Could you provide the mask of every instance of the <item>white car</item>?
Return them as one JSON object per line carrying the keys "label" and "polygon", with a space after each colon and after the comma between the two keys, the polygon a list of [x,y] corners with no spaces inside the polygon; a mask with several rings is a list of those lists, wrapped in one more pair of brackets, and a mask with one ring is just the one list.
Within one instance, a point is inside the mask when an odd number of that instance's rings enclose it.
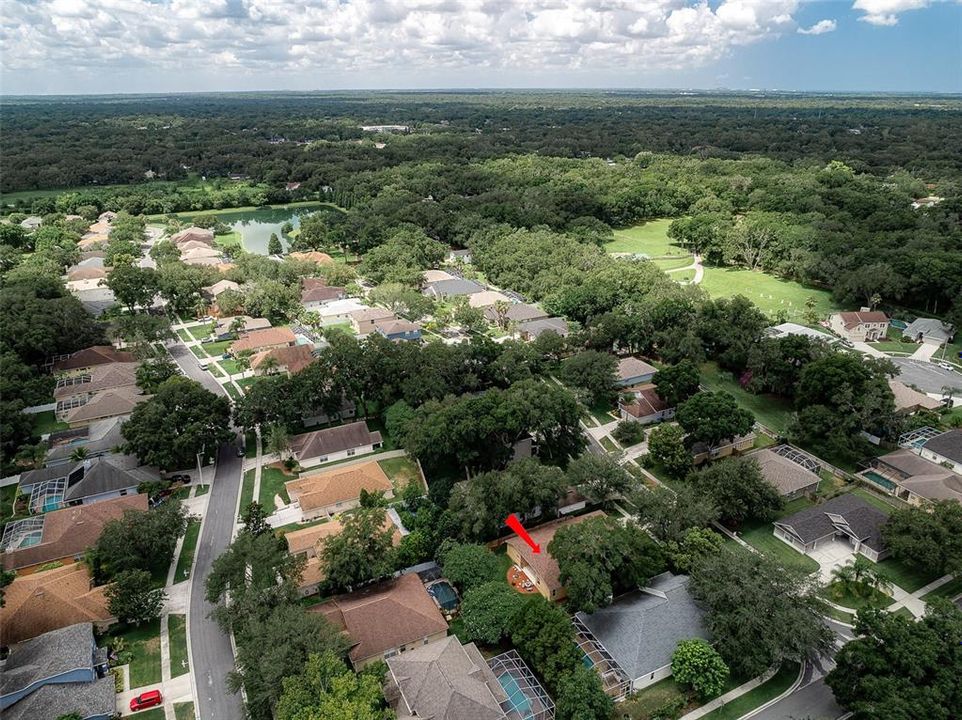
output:
{"label": "white car", "polygon": [[938,366],[943,369],[951,371],[955,370],[954,366],[947,362],[943,361],[938,363]]}

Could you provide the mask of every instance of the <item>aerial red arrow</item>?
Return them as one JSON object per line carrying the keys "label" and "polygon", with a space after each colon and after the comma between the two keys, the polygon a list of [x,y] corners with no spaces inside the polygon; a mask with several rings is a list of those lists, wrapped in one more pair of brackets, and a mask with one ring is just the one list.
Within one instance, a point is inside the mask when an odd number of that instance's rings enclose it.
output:
{"label": "aerial red arrow", "polygon": [[539,545],[535,543],[528,533],[521,524],[516,514],[513,513],[506,518],[506,524],[522,539],[531,547],[533,553],[538,554],[541,552]]}

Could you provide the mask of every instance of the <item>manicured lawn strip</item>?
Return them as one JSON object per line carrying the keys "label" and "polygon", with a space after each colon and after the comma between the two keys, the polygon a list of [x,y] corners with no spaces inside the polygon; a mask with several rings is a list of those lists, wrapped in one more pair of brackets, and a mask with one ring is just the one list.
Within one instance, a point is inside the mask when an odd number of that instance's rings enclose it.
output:
{"label": "manicured lawn strip", "polygon": [[805,286],[790,280],[785,280],[768,274],[746,270],[712,267],[706,267],[704,277],[700,285],[714,298],[742,295],[749,299],[768,315],[773,317],[777,314],[784,313],[789,321],[801,321],[806,311],[805,302],[808,297],[814,297],[816,301],[815,311],[821,319],[837,309],[829,291]]}
{"label": "manicured lawn strip", "polygon": [[204,351],[202,350],[200,346],[192,346],[188,349],[198,358],[201,359],[205,359],[208,357]]}
{"label": "manicured lawn strip", "polygon": [[243,370],[237,360],[229,359],[227,360],[220,360],[219,364],[224,371],[230,375],[240,374]]}
{"label": "manicured lawn strip", "polygon": [[245,458],[252,458],[256,457],[257,446],[256,445],[257,440],[255,431],[248,431],[245,435]]}
{"label": "manicured lawn strip", "polygon": [[260,487],[260,491],[258,501],[268,512],[273,512],[275,507],[274,498],[275,495],[280,495],[285,504],[289,504],[290,500],[284,484],[289,481],[295,479],[294,477],[285,475],[280,469],[272,467],[262,467]]}
{"label": "manicured lawn strip", "polygon": [[196,486],[195,497],[199,497],[206,494],[209,490],[210,486],[205,484]]}
{"label": "manicured lawn strip", "polygon": [[227,393],[232,399],[237,400],[242,397],[242,393],[231,383],[225,383],[223,386]]}
{"label": "manicured lawn strip", "polygon": [[618,705],[612,718],[629,718],[633,720],[647,720],[657,711],[669,703],[674,703],[686,699],[687,695],[678,685],[673,678],[669,677],[642,689]]}
{"label": "manicured lawn strip", "polygon": [[884,342],[879,342],[875,343],[868,343],[871,347],[885,353],[898,353],[911,354],[920,347],[914,343]]}
{"label": "manicured lawn strip", "polygon": [[661,269],[666,272],[674,270],[679,270],[687,267],[691,265],[693,261],[693,256],[681,257],[683,258],[657,259],[653,260],[654,264]]}
{"label": "manicured lawn strip", "polygon": [[961,574],[938,588],[922,596],[922,599],[927,601],[936,597],[942,597],[952,599],[962,594],[962,574]]}
{"label": "manicured lawn strip", "polygon": [[215,363],[211,363],[207,366],[207,370],[216,378],[220,378],[225,377],[224,373]]}
{"label": "manicured lawn strip", "polygon": [[421,481],[420,474],[416,464],[410,457],[404,456],[403,457],[391,458],[378,461],[379,465],[391,481],[395,488],[395,492],[398,493],[410,482],[414,482],[420,485]]}
{"label": "manicured lawn strip", "polygon": [[823,596],[839,605],[856,611],[864,608],[873,607],[882,608],[887,607],[895,602],[894,598],[874,589],[862,595],[856,595],[849,591],[844,589],[837,583],[832,583],[823,590]]}
{"label": "manicured lawn strip", "polygon": [[602,436],[599,441],[606,451],[613,453],[619,452],[618,448],[612,440],[607,436]]}
{"label": "manicured lawn strip", "polygon": [[186,328],[182,328],[177,330],[177,334],[180,339],[185,342],[189,342],[195,339],[189,332]]}
{"label": "manicured lawn strip", "polygon": [[669,273],[668,278],[678,283],[689,283],[694,280],[696,272],[693,268],[688,270],[681,270]]}
{"label": "manicured lawn strip", "polygon": [[189,660],[187,648],[186,619],[184,615],[170,614],[168,618],[168,629],[170,656],[170,663],[171,677],[177,677],[189,672]]}
{"label": "manicured lawn strip", "polygon": [[903,606],[891,614],[904,617],[914,622],[916,618],[908,608]]}
{"label": "manicured lawn strip", "polygon": [[880,495],[864,487],[859,486],[853,489],[852,493],[858,496],[879,509],[887,513],[891,513],[895,509],[902,507],[906,507],[906,505],[895,499]]}
{"label": "manicured lawn strip", "polygon": [[193,561],[200,530],[201,524],[199,520],[191,519],[188,524],[185,534],[181,551],[177,564],[174,579],[174,583],[179,582],[188,578]]}
{"label": "manicured lawn strip", "polygon": [[798,676],[799,666],[794,663],[785,663],[774,676],[764,683],[750,691],[702,717],[707,720],[737,720],[750,711],[771,700],[787,690],[794,682]]}
{"label": "manicured lawn strip", "polygon": [[878,572],[895,585],[910,593],[918,590],[937,578],[937,576],[897,559],[889,558],[877,564],[876,568]]}
{"label": "manicured lawn strip", "polygon": [[155,707],[150,709],[137,712],[129,716],[134,717],[138,720],[165,720],[165,712],[163,707]]}
{"label": "manicured lawn strip", "polygon": [[136,627],[121,628],[119,625],[110,631],[110,637],[124,637],[126,644],[126,649],[132,656],[130,663],[130,688],[137,688],[147,685],[158,683],[162,681],[161,665],[160,620],[158,619],[147,624]]}
{"label": "manicured lawn strip", "polygon": [[610,253],[640,253],[655,257],[670,255],[690,255],[689,251],[677,245],[667,237],[667,231],[673,219],[668,218],[652,220],[632,227],[614,231],[614,240],[605,245],[606,251]]}
{"label": "manicured lawn strip", "polygon": [[742,539],[767,556],[775,559],[783,565],[796,567],[808,572],[816,572],[819,568],[818,563],[810,557],[794,550],[781,540],[774,536],[772,523],[768,523],[740,534]]}
{"label": "manicured lawn strip", "polygon": [[213,357],[218,357],[224,354],[234,341],[230,340],[202,343],[201,346],[207,354]]}
{"label": "manicured lawn strip", "polygon": [[701,383],[712,391],[726,391],[734,396],[739,406],[751,412],[758,422],[778,433],[785,434],[790,423],[793,411],[792,403],[787,399],[779,396],[764,394],[755,395],[743,389],[730,373],[722,370],[714,363],[706,363],[701,366]]}
{"label": "manicured lawn strip", "polygon": [[252,469],[245,472],[243,479],[240,498],[240,503],[239,508],[242,513],[253,500],[253,490],[254,486],[255,470]]}
{"label": "manicured lawn strip", "polygon": [[194,706],[193,702],[174,703],[175,720],[195,720]]}
{"label": "manicured lawn strip", "polygon": [[827,604],[823,604],[822,613],[827,616],[844,623],[851,625],[853,625],[855,621],[855,617],[854,615],[837,609]]}
{"label": "manicured lawn strip", "polygon": [[282,537],[290,532],[304,529],[329,522],[329,518],[322,518],[306,523],[299,523],[297,522],[274,528],[274,532],[278,537]]}
{"label": "manicured lawn strip", "polygon": [[54,410],[49,410],[43,412],[34,414],[34,432],[39,435],[46,434],[70,428],[68,424],[57,420]]}

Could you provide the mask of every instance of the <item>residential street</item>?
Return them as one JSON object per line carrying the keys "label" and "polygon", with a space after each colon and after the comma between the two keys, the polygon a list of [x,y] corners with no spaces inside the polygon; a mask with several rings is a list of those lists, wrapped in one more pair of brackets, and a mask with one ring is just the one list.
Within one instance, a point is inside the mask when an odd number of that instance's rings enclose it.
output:
{"label": "residential street", "polygon": [[201,368],[192,352],[181,342],[168,344],[168,350],[178,365],[184,372],[186,376],[201,383],[207,389],[216,394],[226,396],[226,392],[223,388],[210,373]]}

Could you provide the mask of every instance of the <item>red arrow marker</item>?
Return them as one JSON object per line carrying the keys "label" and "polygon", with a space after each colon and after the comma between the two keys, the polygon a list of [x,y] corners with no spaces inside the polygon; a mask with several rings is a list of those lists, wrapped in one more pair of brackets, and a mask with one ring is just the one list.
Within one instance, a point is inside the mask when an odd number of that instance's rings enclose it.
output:
{"label": "red arrow marker", "polygon": [[540,554],[541,550],[539,545],[535,543],[528,533],[521,524],[515,513],[513,513],[507,517],[505,521],[509,528],[511,529],[523,540],[531,547],[533,553]]}

